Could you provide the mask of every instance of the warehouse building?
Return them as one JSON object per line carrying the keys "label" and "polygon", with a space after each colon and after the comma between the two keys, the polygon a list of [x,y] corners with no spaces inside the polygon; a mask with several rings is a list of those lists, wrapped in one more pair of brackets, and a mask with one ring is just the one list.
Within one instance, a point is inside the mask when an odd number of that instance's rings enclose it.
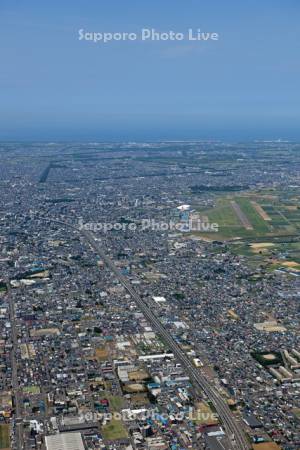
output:
{"label": "warehouse building", "polygon": [[49,450],[85,450],[84,447],[82,438],[80,433],[59,433],[59,434],[47,436],[45,437],[46,449]]}

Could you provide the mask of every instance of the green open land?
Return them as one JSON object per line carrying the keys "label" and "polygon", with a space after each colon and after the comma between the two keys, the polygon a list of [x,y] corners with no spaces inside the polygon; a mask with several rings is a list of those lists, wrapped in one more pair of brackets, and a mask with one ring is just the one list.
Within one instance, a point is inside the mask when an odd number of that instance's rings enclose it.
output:
{"label": "green open land", "polygon": [[115,412],[119,412],[124,406],[124,401],[122,397],[120,396],[115,396],[105,393],[101,394],[101,399],[107,399],[109,403],[110,410]]}
{"label": "green open land", "polygon": [[[295,204],[296,210],[287,210],[284,205],[276,204],[264,204],[266,200],[264,202],[255,195],[248,196],[224,196],[217,199],[215,207],[207,210],[201,211],[201,215],[208,216],[210,222],[219,224],[219,233],[213,233],[210,237],[221,240],[229,240],[241,238],[247,238],[249,239],[256,238],[295,235],[300,228],[300,210]],[[245,228],[241,220],[232,207],[231,201],[236,202],[252,226],[253,230]],[[255,201],[272,220],[264,220],[251,202]]]}
{"label": "green open land", "polygon": [[27,394],[36,395],[40,394],[40,387],[32,385],[33,386],[27,386],[23,388],[23,392]]}
{"label": "green open land", "polygon": [[0,449],[10,449],[10,429],[8,424],[0,424]]}
{"label": "green open land", "polygon": [[0,283],[0,294],[2,292],[6,292],[7,291],[7,287],[5,283],[1,282]]}
{"label": "green open land", "polygon": [[107,440],[117,440],[124,439],[128,437],[127,432],[121,420],[112,419],[110,422],[102,427],[102,434],[104,439]]}
{"label": "green open land", "polygon": [[[268,271],[279,268],[290,271],[300,270],[300,193],[293,189],[283,192],[272,190],[266,190],[246,192],[233,195],[225,195],[216,196],[215,207],[208,209],[199,210],[200,216],[207,216],[210,223],[217,223],[219,227],[218,233],[194,233],[209,239],[227,242],[234,253],[245,256],[256,265],[264,262]],[[242,219],[232,206],[232,202],[236,203],[241,212],[247,219],[251,227],[245,226]]]}
{"label": "green open land", "polygon": [[292,412],[298,421],[300,421],[300,408],[296,408],[292,410]]}

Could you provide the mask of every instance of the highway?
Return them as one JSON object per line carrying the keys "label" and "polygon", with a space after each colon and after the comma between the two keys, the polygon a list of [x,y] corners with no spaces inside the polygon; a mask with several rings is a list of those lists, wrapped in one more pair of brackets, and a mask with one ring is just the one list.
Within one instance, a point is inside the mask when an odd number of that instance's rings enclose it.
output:
{"label": "highway", "polygon": [[[68,223],[57,220],[51,220],[51,221],[73,229],[82,235],[90,245],[95,252],[103,260],[106,265],[117,278],[134,300],[139,308],[142,312],[153,328],[173,353],[177,359],[182,365],[189,376],[194,387],[200,394],[204,392],[214,406],[221,420],[231,445],[225,450],[249,450],[250,446],[242,428],[237,422],[233,414],[219,392],[210,384],[206,378],[194,364],[187,355],[181,348],[153,311],[135,290],[131,284],[118,269],[113,262],[105,253],[99,243],[94,237],[92,233],[86,230],[78,228]],[[50,219],[42,219],[49,221]]]}

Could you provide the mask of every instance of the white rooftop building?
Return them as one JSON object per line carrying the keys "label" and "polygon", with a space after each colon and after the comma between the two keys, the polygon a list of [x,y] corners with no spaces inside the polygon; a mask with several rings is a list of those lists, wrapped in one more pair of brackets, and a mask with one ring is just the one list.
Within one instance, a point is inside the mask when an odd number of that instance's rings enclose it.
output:
{"label": "white rooftop building", "polygon": [[59,433],[59,434],[47,436],[45,437],[46,449],[49,450],[85,450],[82,438],[80,433]]}
{"label": "white rooftop building", "polygon": [[191,205],[184,204],[179,206],[176,208],[180,211],[186,211],[190,210],[191,206]]}

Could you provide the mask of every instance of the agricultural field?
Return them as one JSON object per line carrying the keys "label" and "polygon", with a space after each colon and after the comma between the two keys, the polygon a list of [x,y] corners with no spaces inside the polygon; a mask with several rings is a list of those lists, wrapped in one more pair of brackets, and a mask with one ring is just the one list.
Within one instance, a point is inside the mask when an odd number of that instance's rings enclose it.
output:
{"label": "agricultural field", "polygon": [[245,256],[255,265],[264,263],[269,270],[281,268],[284,270],[296,273],[300,270],[300,195],[292,190],[285,192],[270,191],[248,192],[237,195],[227,195],[216,197],[215,207],[207,210],[201,210],[201,215],[207,216],[210,223],[217,223],[219,228],[217,233],[205,233],[204,238],[223,241],[229,245],[234,253]]}

